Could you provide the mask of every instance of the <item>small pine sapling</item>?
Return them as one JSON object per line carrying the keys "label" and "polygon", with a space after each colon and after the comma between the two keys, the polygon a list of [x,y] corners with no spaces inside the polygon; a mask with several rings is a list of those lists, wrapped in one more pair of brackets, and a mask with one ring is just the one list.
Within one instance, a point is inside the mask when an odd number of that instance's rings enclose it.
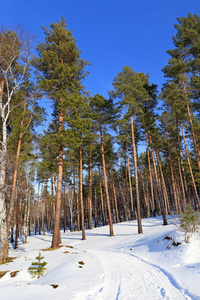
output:
{"label": "small pine sapling", "polygon": [[32,262],[32,266],[28,269],[33,277],[37,276],[37,278],[40,278],[44,273],[46,269],[45,267],[47,264],[47,262],[41,262],[41,260],[45,257],[42,257],[40,251],[38,256],[36,256],[37,262]]}
{"label": "small pine sapling", "polygon": [[192,235],[197,231],[200,224],[200,216],[199,212],[193,210],[191,205],[188,205],[188,209],[184,214],[183,212],[183,216],[180,220],[180,228],[184,231],[185,235],[185,242],[188,243]]}

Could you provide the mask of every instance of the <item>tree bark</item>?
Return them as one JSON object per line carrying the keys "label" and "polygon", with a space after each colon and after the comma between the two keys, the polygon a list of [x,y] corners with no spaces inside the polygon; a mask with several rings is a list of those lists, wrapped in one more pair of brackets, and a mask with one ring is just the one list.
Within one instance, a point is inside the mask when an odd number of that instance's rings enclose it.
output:
{"label": "tree bark", "polygon": [[199,196],[197,191],[196,184],[195,182],[193,173],[189,157],[188,152],[186,141],[185,137],[184,130],[182,123],[180,125],[182,130],[182,134],[184,141],[186,156],[187,160],[190,173],[193,185],[194,190],[198,205],[200,208],[200,203]]}
{"label": "tree bark", "polygon": [[103,226],[107,224],[107,220],[106,213],[104,206],[103,194],[102,189],[101,177],[100,170],[100,166],[99,168],[99,178],[100,194],[101,203],[102,213],[102,218]]}
{"label": "tree bark", "polygon": [[161,192],[159,183],[158,178],[157,170],[156,166],[154,153],[152,145],[152,140],[150,132],[149,133],[149,137],[151,145],[152,158],[154,170],[155,178],[158,191],[158,193],[160,198],[160,202],[159,201],[158,206],[159,204],[160,203],[162,217],[163,219],[163,225],[168,225],[166,217],[165,210],[162,197],[162,193]]}
{"label": "tree bark", "polygon": [[134,164],[135,174],[135,182],[136,194],[137,212],[137,216],[138,230],[138,234],[144,233],[143,232],[142,228],[141,215],[140,201],[139,194],[139,189],[138,178],[137,161],[137,157],[135,144],[134,127],[133,117],[131,115],[131,129],[132,137],[133,155]]}
{"label": "tree bark", "polygon": [[187,112],[189,117],[189,121],[191,129],[193,139],[194,151],[195,149],[196,158],[198,166],[199,172],[200,170],[200,160],[199,153],[197,145],[196,138],[193,125],[191,112],[190,111],[189,103],[186,89],[185,84],[185,83],[183,80],[182,83],[184,93],[184,97],[186,102]]}
{"label": "tree bark", "polygon": [[9,248],[7,232],[6,214],[5,193],[5,185],[6,171],[7,149],[7,142],[6,121],[6,116],[5,107],[3,104],[3,96],[4,84],[4,80],[2,80],[1,83],[1,88],[0,95],[1,93],[0,106],[0,111],[2,123],[2,143],[0,159],[0,166],[1,164],[0,173],[0,229],[1,227],[0,234],[1,245],[0,254],[0,261],[4,261],[8,258]]}
{"label": "tree bark", "polygon": [[[56,198],[56,203],[55,216],[54,227],[52,243],[52,248],[54,249],[58,247],[61,242],[60,229],[60,222],[61,202],[62,184],[63,164],[63,147],[61,143],[61,141],[59,147],[58,167],[57,189]],[[59,135],[62,136],[63,122],[63,114],[61,110],[59,113]]]}
{"label": "tree bark", "polygon": [[80,176],[79,174],[80,185],[79,190],[80,188],[80,198],[81,214],[81,222],[82,236],[82,240],[86,240],[85,232],[84,215],[84,210],[83,199],[82,182],[82,149],[80,146],[79,151],[80,158],[79,156],[80,162]]}
{"label": "tree bark", "polygon": [[134,209],[133,198],[132,184],[131,177],[130,169],[129,158],[128,147],[126,147],[127,162],[128,168],[128,172],[129,184],[130,196],[130,200],[131,214],[131,218],[134,219],[135,217]]}
{"label": "tree bark", "polygon": [[88,182],[88,206],[89,222],[89,229],[92,229],[92,178],[91,174],[92,164],[92,158],[91,151],[90,149],[89,165]]}
{"label": "tree bark", "polygon": [[110,236],[114,236],[113,227],[111,211],[110,201],[109,196],[107,182],[106,168],[105,164],[104,147],[103,137],[102,128],[100,124],[100,130],[101,146],[102,163],[102,164],[104,179],[104,183],[106,198],[107,202],[108,216],[109,220]]}
{"label": "tree bark", "polygon": [[151,203],[153,215],[155,215],[155,206],[154,197],[153,182],[152,174],[151,165],[150,157],[149,148],[148,141],[148,137],[147,133],[145,133],[146,139],[147,153],[148,163],[149,177],[150,181],[151,197]]}

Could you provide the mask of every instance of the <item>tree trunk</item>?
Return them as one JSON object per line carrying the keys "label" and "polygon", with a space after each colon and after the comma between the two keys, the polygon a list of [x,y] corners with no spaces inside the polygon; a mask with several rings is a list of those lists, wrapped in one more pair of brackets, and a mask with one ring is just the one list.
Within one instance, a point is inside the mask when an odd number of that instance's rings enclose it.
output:
{"label": "tree trunk", "polygon": [[102,218],[103,226],[107,224],[107,220],[106,213],[104,206],[103,194],[102,189],[101,177],[100,170],[100,166],[99,168],[99,178],[100,194],[101,203],[102,211]]}
{"label": "tree trunk", "polygon": [[153,184],[153,180],[151,166],[150,156],[149,149],[148,141],[148,137],[147,133],[145,133],[146,139],[147,153],[148,163],[149,177],[150,181],[151,197],[151,203],[153,215],[155,216],[155,210],[154,195]]}
{"label": "tree trunk", "polygon": [[186,102],[187,112],[189,117],[189,121],[191,129],[193,139],[193,143],[196,156],[196,158],[198,166],[199,172],[200,170],[200,159],[197,145],[196,138],[193,125],[192,120],[192,116],[190,110],[188,98],[186,89],[185,84],[184,80],[183,82],[182,80],[182,84],[184,92],[184,97]]}
{"label": "tree trunk", "polygon": [[[59,146],[58,169],[57,187],[56,198],[56,203],[55,216],[54,227],[52,243],[52,248],[54,249],[58,247],[61,242],[60,229],[60,222],[61,202],[62,184],[63,164],[63,147],[61,143]],[[61,132],[63,128],[63,114],[61,110],[59,113],[59,131],[60,137],[62,134]]]}
{"label": "tree trunk", "polygon": [[139,168],[139,172],[141,180],[140,179],[141,183],[143,193],[144,203],[145,210],[144,208],[145,214],[145,215],[148,219],[150,215],[149,205],[149,201],[147,201],[147,195],[145,190],[144,179],[140,164],[139,163],[138,161]]}
{"label": "tree trunk", "polygon": [[108,214],[109,222],[110,232],[110,236],[114,236],[113,227],[111,211],[110,202],[108,191],[107,181],[106,170],[105,161],[104,150],[104,146],[103,137],[102,128],[100,124],[100,129],[101,145],[101,150],[102,160],[102,164],[104,179],[104,184],[106,197],[107,203]]}
{"label": "tree trunk", "polygon": [[76,198],[77,214],[77,228],[79,232],[80,230],[80,203],[79,199],[80,201],[79,192],[79,182],[80,184],[79,180],[80,182],[79,177],[79,168],[77,163],[77,174],[76,172],[77,177],[76,192]]}
{"label": "tree trunk", "polygon": [[121,190],[123,201],[124,217],[124,221],[128,221],[127,209],[126,196],[124,184],[123,171],[122,158],[121,161],[121,182],[120,184]]}
{"label": "tree trunk", "polygon": [[158,178],[157,170],[156,166],[154,153],[152,145],[152,139],[149,131],[149,137],[151,145],[152,158],[154,170],[155,178],[158,191],[158,193],[160,198],[160,202],[159,201],[158,206],[159,204],[160,203],[161,208],[161,212],[163,220],[163,225],[168,225],[166,217],[165,210],[162,197],[162,193],[161,192],[159,183]]}
{"label": "tree trunk", "polygon": [[[176,130],[178,139],[179,151],[179,157],[178,161],[179,165],[181,164],[182,175],[180,176],[182,181],[183,181],[184,185],[183,184],[182,188],[185,193],[184,194],[184,200],[185,210],[186,208],[186,202],[189,201],[192,205],[191,200],[189,196],[187,183],[186,178],[184,167],[183,160],[183,156],[181,146],[181,142],[179,133],[179,129],[177,117],[176,118]],[[183,180],[182,178],[183,175]],[[184,190],[183,188],[184,186]]]}
{"label": "tree trunk", "polygon": [[134,209],[133,198],[132,184],[131,177],[130,169],[129,158],[128,147],[126,147],[127,162],[128,168],[128,173],[129,183],[130,197],[131,215],[131,219],[134,219],[135,217]]}
{"label": "tree trunk", "polygon": [[114,179],[113,175],[112,166],[110,166],[111,177],[112,181],[113,194],[114,200],[115,212],[116,218],[116,222],[119,223],[119,215],[117,203],[116,192]]}
{"label": "tree trunk", "polygon": [[92,158],[91,151],[90,149],[89,165],[88,183],[88,206],[89,222],[89,229],[92,229],[92,178],[91,174],[92,162]]}
{"label": "tree trunk", "polygon": [[129,198],[128,193],[129,195],[128,190],[128,183],[127,168],[127,157],[125,152],[125,185],[126,195],[125,193],[126,197],[126,205],[127,217],[129,221],[131,219],[130,214],[129,202]]}
{"label": "tree trunk", "polygon": [[162,169],[161,161],[158,149],[156,149],[156,154],[159,167],[160,172],[161,180],[162,187],[164,200],[165,206],[165,214],[168,214],[170,211],[168,198],[166,186],[164,177]]}
{"label": "tree trunk", "polygon": [[4,261],[8,258],[9,248],[8,238],[7,231],[6,214],[5,193],[5,183],[6,169],[7,149],[7,140],[6,123],[5,108],[2,103],[2,98],[4,85],[4,81],[2,81],[1,84],[1,94],[0,105],[0,109],[2,124],[2,143],[0,159],[0,167],[1,165],[0,172],[0,229],[1,227],[0,234],[1,245],[0,254],[0,261]]}
{"label": "tree trunk", "polygon": [[198,207],[200,207],[200,203],[199,196],[197,191],[196,184],[195,182],[193,173],[189,157],[188,152],[186,141],[185,137],[184,130],[182,123],[180,125],[182,130],[182,134],[184,141],[186,155],[189,169],[193,185],[194,190],[198,205]]}
{"label": "tree trunk", "polygon": [[81,214],[81,218],[82,240],[85,240],[86,239],[85,232],[84,215],[84,210],[83,199],[82,182],[82,149],[80,146],[79,150],[80,158],[79,156],[80,162],[80,178],[79,176],[80,182],[80,188],[79,186],[80,192],[80,198]]}
{"label": "tree trunk", "polygon": [[178,215],[178,203],[177,196],[178,196],[176,192],[175,182],[174,173],[172,159],[171,155],[171,151],[169,141],[168,133],[166,130],[166,134],[167,140],[168,150],[169,160],[171,173],[172,183],[173,196],[175,205],[176,215]]}
{"label": "tree trunk", "polygon": [[138,230],[138,234],[144,233],[143,232],[142,228],[141,215],[141,210],[140,206],[139,191],[138,177],[137,162],[137,157],[135,144],[134,129],[134,125],[133,118],[131,115],[131,127],[132,137],[133,155],[134,164],[135,174],[135,182],[136,194],[137,212],[137,216]]}

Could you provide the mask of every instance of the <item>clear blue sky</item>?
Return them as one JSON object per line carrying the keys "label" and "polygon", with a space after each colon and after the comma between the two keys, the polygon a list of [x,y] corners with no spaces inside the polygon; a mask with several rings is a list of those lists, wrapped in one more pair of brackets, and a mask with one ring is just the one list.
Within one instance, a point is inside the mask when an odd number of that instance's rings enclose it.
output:
{"label": "clear blue sky", "polygon": [[200,15],[200,0],[89,0],[13,0],[0,0],[0,15],[1,25],[7,26],[12,25],[23,24],[25,28],[37,36],[35,44],[39,41],[44,41],[44,35],[40,25],[48,27],[51,23],[61,19],[62,15],[66,20],[68,29],[72,29],[73,35],[75,39],[84,59],[89,61],[93,64],[89,69],[90,73],[85,81],[86,88],[92,94],[99,93],[107,97],[107,91],[112,88],[112,80],[125,65],[129,65],[137,72],[149,73],[151,82],[157,84],[161,89],[161,85],[164,80],[161,70],[167,63],[168,57],[166,50],[173,48],[172,37],[175,33],[174,25],[177,17],[186,16],[190,13]]}

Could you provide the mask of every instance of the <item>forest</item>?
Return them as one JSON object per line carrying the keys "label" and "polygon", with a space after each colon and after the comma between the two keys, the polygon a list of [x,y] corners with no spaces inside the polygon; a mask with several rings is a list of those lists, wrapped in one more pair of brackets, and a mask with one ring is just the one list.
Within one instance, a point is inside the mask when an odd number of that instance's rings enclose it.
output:
{"label": "forest", "polygon": [[[44,42],[39,42],[35,49],[31,36],[21,27],[14,29],[2,28],[0,32],[0,122],[1,126],[0,167],[0,261],[6,261],[9,256],[9,242],[17,249],[19,238],[26,244],[28,234],[44,234],[49,230],[52,234],[52,249],[58,248],[61,243],[60,230],[82,231],[82,240],[86,240],[85,230],[109,224],[108,235],[114,236],[113,224],[137,218],[138,234],[143,232],[142,219],[162,215],[163,225],[167,225],[167,215],[179,215],[186,211],[189,204],[198,212],[200,205],[200,44],[200,17],[196,14],[189,16],[177,18],[176,35],[172,36],[174,48],[167,51],[169,59],[167,65],[162,68],[165,79],[160,92],[156,83],[151,83],[149,74],[135,72],[131,66],[124,66],[112,80],[112,89],[108,91],[108,97],[98,94],[91,96],[84,86],[84,78],[89,75],[89,62],[83,59],[71,31],[67,27],[65,19],[51,24],[49,28],[42,27],[45,37]],[[52,101],[53,112],[48,126],[42,133],[40,129],[47,118],[47,112],[43,109],[41,100],[44,96]]]}

